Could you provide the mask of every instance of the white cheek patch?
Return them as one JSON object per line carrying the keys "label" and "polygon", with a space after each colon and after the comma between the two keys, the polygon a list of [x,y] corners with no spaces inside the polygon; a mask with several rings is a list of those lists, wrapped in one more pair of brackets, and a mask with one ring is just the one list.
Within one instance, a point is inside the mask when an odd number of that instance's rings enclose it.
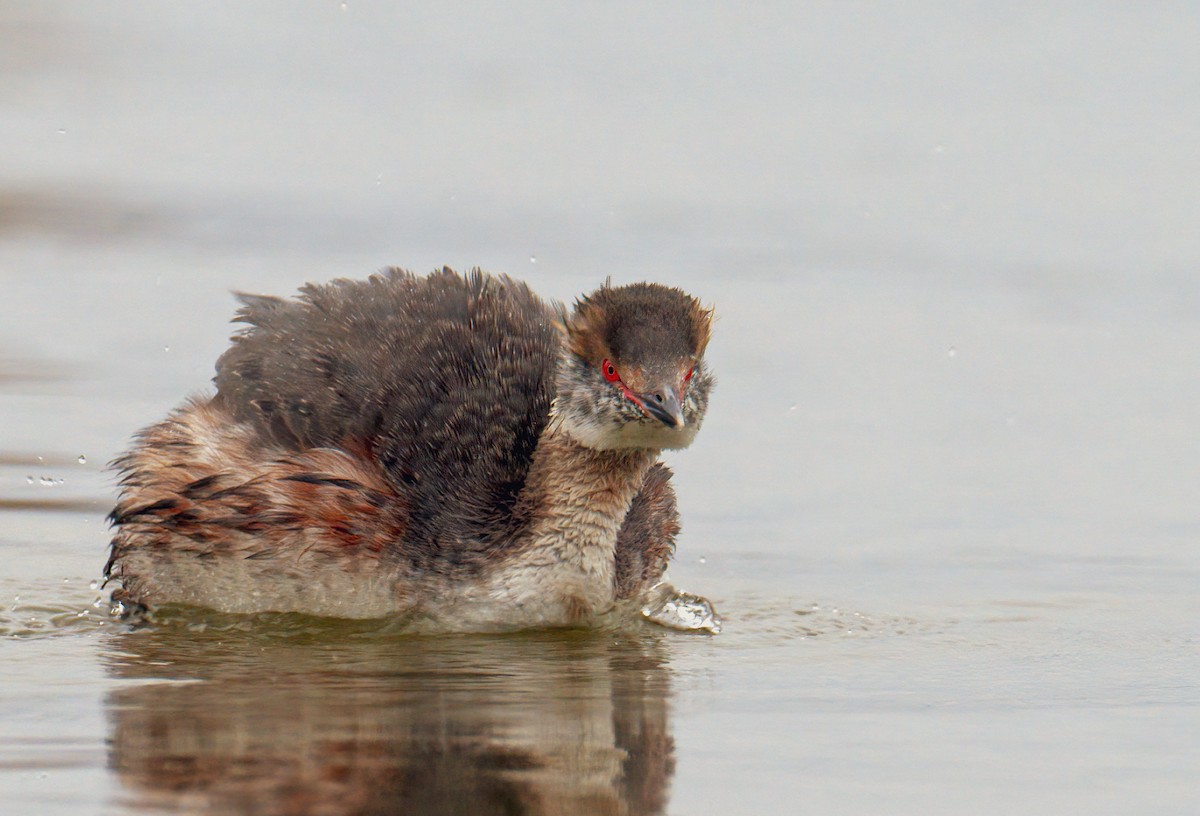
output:
{"label": "white cheek patch", "polygon": [[682,428],[669,428],[657,422],[601,423],[594,416],[582,417],[569,413],[560,417],[562,429],[581,444],[594,450],[639,449],[680,449],[688,447],[693,440],[698,429],[698,423],[690,424]]}
{"label": "white cheek patch", "polygon": [[594,416],[581,417],[572,413],[559,416],[560,427],[572,438],[584,446],[593,449],[603,449],[601,445],[605,436],[604,429],[596,420]]}

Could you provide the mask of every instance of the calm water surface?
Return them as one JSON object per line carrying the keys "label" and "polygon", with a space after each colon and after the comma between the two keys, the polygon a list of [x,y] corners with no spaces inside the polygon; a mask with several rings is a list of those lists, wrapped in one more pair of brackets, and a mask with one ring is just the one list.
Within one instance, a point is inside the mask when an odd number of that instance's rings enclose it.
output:
{"label": "calm water surface", "polygon": [[[1200,798],[1200,158],[1200,14],[1184,7],[1012,4],[994,11],[927,2],[892,12],[866,7],[543,5],[413,11],[334,3],[184,7],[122,2],[93,5],[0,3],[0,585],[0,813],[11,814],[272,813],[599,813],[1194,814]],[[414,639],[379,624],[181,614],[139,629],[111,620],[97,588],[114,488],[103,468],[136,430],[206,385],[230,331],[231,289],[286,294],[305,281],[363,275],[393,262],[418,270],[477,265],[523,277],[548,296],[569,299],[601,282],[651,278],[683,286],[716,306],[721,319],[709,353],[720,385],[694,448],[672,456],[685,524],[673,581],[714,600],[727,619],[720,637],[692,637],[636,626],[612,632]]]}

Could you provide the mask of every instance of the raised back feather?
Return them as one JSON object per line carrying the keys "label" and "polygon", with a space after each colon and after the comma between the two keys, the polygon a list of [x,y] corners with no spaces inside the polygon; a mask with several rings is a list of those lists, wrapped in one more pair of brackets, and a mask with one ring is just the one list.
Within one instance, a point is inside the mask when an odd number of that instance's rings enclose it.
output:
{"label": "raised back feather", "polygon": [[471,553],[497,544],[503,537],[554,396],[554,369],[560,341],[553,324],[554,311],[522,283],[474,271],[463,277],[446,268],[425,278],[394,268],[363,281],[338,280],[328,284],[304,286],[297,301],[245,295],[236,320],[249,324],[217,363],[217,397],[239,420],[254,422],[266,441],[291,449],[336,447],[372,458],[411,509],[409,532],[412,546],[438,548],[444,557],[471,559]]}

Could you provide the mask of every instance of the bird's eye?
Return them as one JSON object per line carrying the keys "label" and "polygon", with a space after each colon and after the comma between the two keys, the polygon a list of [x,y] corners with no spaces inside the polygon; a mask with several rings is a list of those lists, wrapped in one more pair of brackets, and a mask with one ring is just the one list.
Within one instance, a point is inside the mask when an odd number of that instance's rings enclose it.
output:
{"label": "bird's eye", "polygon": [[689,382],[692,378],[695,372],[695,366],[693,366],[688,371],[683,379],[684,384],[685,383]]}
{"label": "bird's eye", "polygon": [[601,369],[605,379],[609,382],[615,382],[621,380],[616,368],[607,358],[602,361]]}

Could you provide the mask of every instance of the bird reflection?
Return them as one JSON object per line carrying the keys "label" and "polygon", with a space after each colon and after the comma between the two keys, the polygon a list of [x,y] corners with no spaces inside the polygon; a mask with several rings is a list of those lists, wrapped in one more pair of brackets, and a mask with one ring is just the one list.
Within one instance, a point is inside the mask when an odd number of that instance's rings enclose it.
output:
{"label": "bird reflection", "polygon": [[405,638],[353,629],[283,638],[243,631],[162,627],[114,635],[109,654],[111,673],[124,682],[109,695],[110,764],[123,785],[122,802],[132,812],[160,809],[188,813],[323,814],[421,813],[520,814],[652,814],[664,811],[674,764],[665,650],[658,633],[565,632],[493,637]]}

